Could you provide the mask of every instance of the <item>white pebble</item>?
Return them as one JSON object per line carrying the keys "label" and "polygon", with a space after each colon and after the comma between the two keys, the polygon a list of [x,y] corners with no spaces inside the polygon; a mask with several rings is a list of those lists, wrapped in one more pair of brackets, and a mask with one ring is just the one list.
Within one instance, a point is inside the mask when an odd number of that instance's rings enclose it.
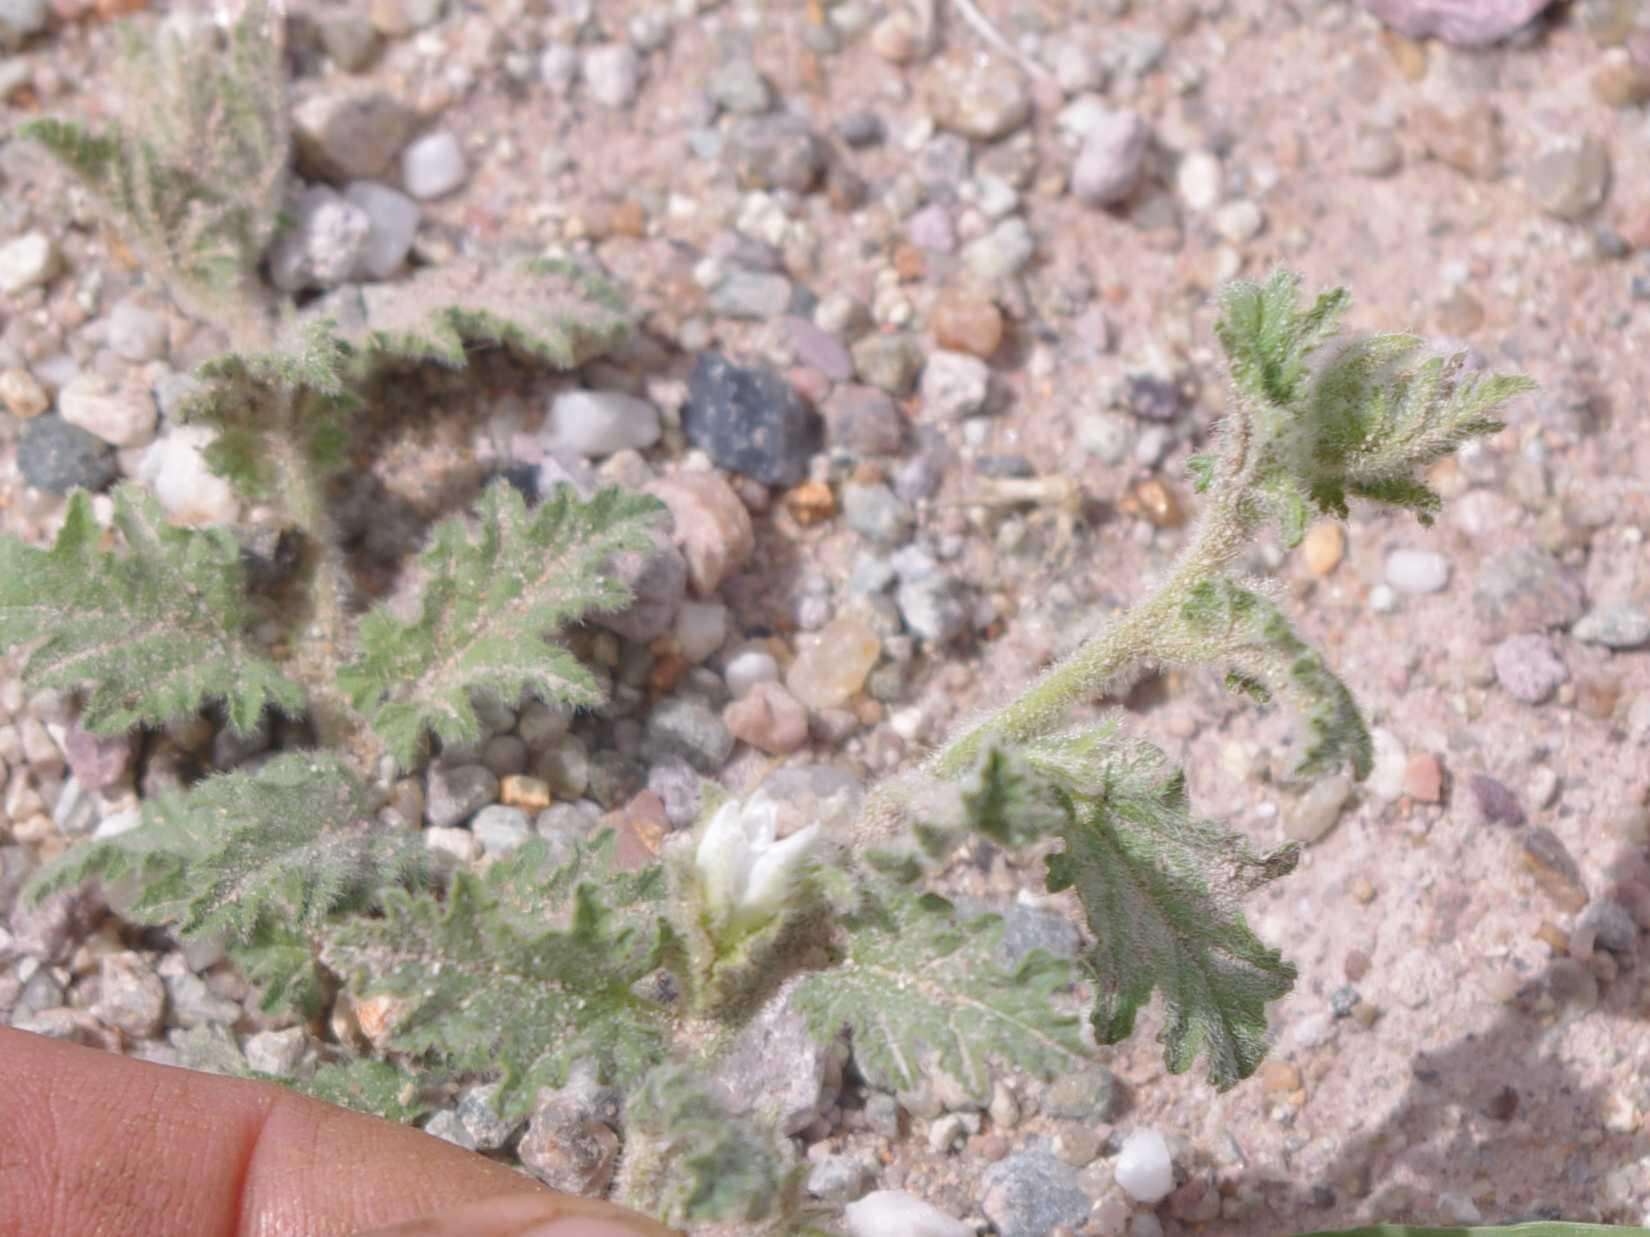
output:
{"label": "white pebble", "polygon": [[177,426],[152,444],[144,453],[137,472],[138,479],[149,486],[162,506],[179,522],[196,526],[234,522],[239,515],[239,503],[228,481],[211,473],[201,452],[215,437],[214,431],[203,425]]}
{"label": "white pebble", "polygon": [[650,402],[620,392],[571,390],[560,393],[553,401],[543,432],[546,447],[567,449],[587,457],[606,456],[627,448],[641,449],[657,443],[661,433],[659,412]]}
{"label": "white pebble", "polygon": [[1441,555],[1432,551],[1404,549],[1394,551],[1388,555],[1385,568],[1385,579],[1390,586],[1400,592],[1412,594],[1427,594],[1439,592],[1446,587],[1450,577],[1450,562]]}
{"label": "white pebble", "polygon": [[1239,199],[1227,203],[1214,212],[1213,225],[1219,236],[1234,245],[1244,244],[1258,236],[1265,226],[1265,216],[1260,206],[1249,199]]}
{"label": "white pebble", "polygon": [[626,44],[609,43],[593,47],[585,53],[582,67],[588,93],[595,102],[607,108],[618,109],[628,107],[634,100],[639,86],[640,60],[635,50]]}
{"label": "white pebble", "polygon": [[902,1191],[880,1189],[845,1207],[844,1216],[851,1237],[974,1237],[973,1228],[946,1215],[931,1205]]}
{"label": "white pebble", "polygon": [[1134,1131],[1125,1139],[1114,1167],[1116,1184],[1139,1203],[1155,1204],[1167,1196],[1174,1188],[1173,1163],[1166,1140],[1159,1131],[1148,1127]]}
{"label": "white pebble", "polygon": [[420,200],[435,199],[453,191],[463,183],[469,173],[457,137],[447,130],[437,130],[419,138],[407,146],[402,153],[402,181],[407,193]]}
{"label": "white pebble", "polygon": [[370,226],[357,266],[358,277],[376,280],[386,279],[398,270],[412,246],[422,212],[414,199],[388,186],[370,181],[354,181],[346,186],[344,193],[346,200],[366,214]]}
{"label": "white pebble", "polygon": [[1188,153],[1182,160],[1176,172],[1176,187],[1182,201],[1192,210],[1202,212],[1210,210],[1218,204],[1223,192],[1223,169],[1218,157],[1211,152],[1198,150]]}
{"label": "white pebble", "polygon": [[0,246],[0,293],[14,294],[46,282],[56,273],[59,263],[58,253],[50,238],[43,233],[37,231],[27,233]]}
{"label": "white pebble", "polygon": [[760,650],[747,648],[741,651],[729,659],[724,670],[724,679],[733,698],[741,698],[760,682],[777,682],[779,675],[777,660],[772,655]]}
{"label": "white pebble", "polygon": [[1403,742],[1387,728],[1377,727],[1370,731],[1373,754],[1373,769],[1363,788],[1383,801],[1393,802],[1403,794],[1407,768],[1408,754]]}
{"label": "white pebble", "polygon": [[124,359],[137,364],[163,358],[168,350],[168,326],[165,314],[140,300],[129,297],[115,306],[108,318],[108,342],[112,352]]}

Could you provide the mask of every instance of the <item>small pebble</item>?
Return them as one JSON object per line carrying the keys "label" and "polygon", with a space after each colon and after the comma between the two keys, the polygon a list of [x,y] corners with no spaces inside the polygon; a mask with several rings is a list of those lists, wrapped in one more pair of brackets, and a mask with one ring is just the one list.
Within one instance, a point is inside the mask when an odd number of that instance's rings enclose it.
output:
{"label": "small pebble", "polygon": [[991,371],[986,364],[975,356],[941,349],[930,354],[923,369],[920,391],[925,413],[934,419],[949,421],[976,415],[984,410],[990,390]]}
{"label": "small pebble", "polygon": [[459,188],[467,178],[468,172],[462,149],[455,135],[448,130],[436,130],[411,142],[402,153],[401,170],[403,187],[410,196],[421,201],[439,198]]}
{"label": "small pebble", "polygon": [[945,290],[936,302],[929,323],[940,348],[969,354],[986,360],[996,352],[1004,337],[1004,323],[1001,311],[988,297],[963,287],[952,287]]}
{"label": "small pebble", "polygon": [[1603,203],[1609,187],[1610,167],[1608,155],[1603,145],[1590,135],[1564,142],[1540,155],[1526,168],[1523,177],[1525,192],[1533,204],[1543,211],[1564,220],[1577,220]]}
{"label": "small pebble", "polygon": [[628,108],[634,101],[639,88],[641,64],[637,53],[628,44],[606,43],[591,47],[583,54],[582,67],[587,92],[596,103],[610,109]]}
{"label": "small pebble", "polygon": [[45,284],[59,270],[60,260],[56,246],[46,234],[38,231],[31,231],[0,245],[0,293],[15,295],[33,287]]}
{"label": "small pebble", "polygon": [[1526,820],[1526,815],[1514,792],[1502,782],[1486,774],[1476,772],[1468,782],[1485,821],[1514,828],[1523,825]]}
{"label": "small pebble", "polygon": [[1115,1181],[1134,1201],[1152,1206],[1168,1196],[1174,1186],[1173,1164],[1167,1142],[1159,1131],[1148,1127],[1136,1130],[1125,1139],[1114,1166]]}
{"label": "small pebble", "polygon": [[565,449],[587,457],[603,457],[628,448],[641,449],[652,446],[661,436],[660,412],[650,402],[621,392],[572,390],[560,393],[553,400],[541,435],[549,449]]}
{"label": "small pebble", "polygon": [[89,371],[76,376],[58,393],[57,408],[64,421],[76,426],[117,447],[143,446],[153,441],[159,413],[147,388],[128,384],[117,385]]}
{"label": "small pebble", "polygon": [[1345,534],[1343,526],[1336,521],[1319,521],[1308,530],[1301,544],[1302,558],[1309,572],[1316,576],[1324,576],[1333,571],[1340,562],[1344,554]]}
{"label": "small pebble", "polygon": [[798,654],[786,673],[786,687],[808,708],[818,710],[844,706],[863,687],[865,680],[881,653],[881,640],[865,620],[854,614],[845,614],[835,619],[819,632],[799,639]]}
{"label": "small pebble", "polygon": [[1316,781],[1283,815],[1283,832],[1287,838],[1308,845],[1315,843],[1328,833],[1338,820],[1352,792],[1352,780],[1345,773]]}
{"label": "small pebble", "polygon": [[1404,793],[1417,802],[1436,803],[1442,799],[1444,775],[1443,767],[1436,756],[1429,752],[1417,751],[1410,755],[1405,772]]}
{"label": "small pebble", "polygon": [[809,732],[807,710],[785,687],[774,681],[758,681],[723,709],[722,720],[734,737],[772,755],[786,755],[799,749],[807,740]]}
{"label": "small pebble", "polygon": [[1514,698],[1528,704],[1543,704],[1569,677],[1568,670],[1552,642],[1545,635],[1525,634],[1506,638],[1495,646],[1491,655],[1497,681]]}
{"label": "small pebble", "polygon": [[974,1237],[974,1229],[910,1194],[895,1190],[878,1190],[847,1206],[843,1213],[850,1237]]}
{"label": "small pebble", "polygon": [[1392,588],[1407,594],[1427,594],[1439,592],[1447,586],[1450,576],[1450,562],[1441,555],[1433,551],[1401,549],[1388,554],[1385,567],[1385,580]]}
{"label": "small pebble", "polygon": [[369,222],[355,274],[359,278],[378,280],[388,279],[400,269],[412,247],[421,216],[421,209],[413,198],[388,186],[371,181],[351,181],[343,190],[345,199],[364,214]]}
{"label": "small pebble", "polygon": [[1151,130],[1143,117],[1133,111],[1108,111],[1090,127],[1072,170],[1071,189],[1079,200],[1091,206],[1113,206],[1127,199],[1141,180]]}
{"label": "small pebble", "polygon": [[1571,629],[1571,633],[1577,640],[1617,650],[1635,649],[1650,642],[1650,608],[1631,604],[1597,606],[1577,620]]}

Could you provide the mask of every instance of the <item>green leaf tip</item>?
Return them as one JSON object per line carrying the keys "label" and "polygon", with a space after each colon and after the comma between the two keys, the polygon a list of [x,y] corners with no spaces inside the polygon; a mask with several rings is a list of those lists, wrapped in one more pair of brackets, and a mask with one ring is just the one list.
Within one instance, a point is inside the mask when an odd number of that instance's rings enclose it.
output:
{"label": "green leaf tip", "polygon": [[[1503,425],[1492,413],[1536,385],[1522,376],[1468,373],[1464,354],[1446,357],[1420,355],[1423,341],[1410,335],[1376,334],[1331,345],[1350,301],[1343,289],[1325,292],[1305,311],[1298,306],[1299,277],[1280,270],[1263,282],[1233,281],[1220,294],[1221,315],[1214,329],[1227,355],[1232,378],[1255,432],[1253,481],[1265,506],[1279,522],[1285,545],[1298,545],[1313,511],[1345,518],[1351,496],[1411,510],[1423,524],[1430,524],[1442,501],[1420,478],[1421,471],[1472,438],[1498,431]],[[1199,489],[1207,487],[1208,465],[1192,472]]]}
{"label": "green leaf tip", "polygon": [[557,486],[531,512],[516,489],[499,480],[484,490],[478,509],[480,530],[472,535],[461,518],[439,523],[419,561],[428,576],[417,619],[401,620],[382,604],[361,618],[359,629],[360,656],[340,670],[338,679],[404,769],[416,762],[427,732],[450,744],[474,741],[482,731],[470,694],[483,691],[513,701],[525,690],[548,700],[587,706],[598,704],[602,697],[592,674],[548,634],[590,613],[622,609],[631,593],[610,566],[613,555],[649,547],[651,526],[664,507],[655,499],[612,486],[583,501],[569,485]]}
{"label": "green leaf tip", "polygon": [[117,734],[141,723],[161,724],[193,714],[210,700],[222,700],[231,726],[241,734],[253,730],[266,706],[295,716],[305,708],[305,694],[256,646],[247,631],[252,619],[238,544],[226,530],[180,528],[168,524],[157,502],[143,488],[128,484],[114,490],[113,525],[124,543],[124,554],[102,549],[104,534],[93,517],[90,497],[82,490],[71,495],[63,525],[49,551],[32,548],[13,537],[0,537],[0,649],[44,638],[25,663],[22,679],[32,687],[69,689],[91,684],[81,723],[96,733]]}

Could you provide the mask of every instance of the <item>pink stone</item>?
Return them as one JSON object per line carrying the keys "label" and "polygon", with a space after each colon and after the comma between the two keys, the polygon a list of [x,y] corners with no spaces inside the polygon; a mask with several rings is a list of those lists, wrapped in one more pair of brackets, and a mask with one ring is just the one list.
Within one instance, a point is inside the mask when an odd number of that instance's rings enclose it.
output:
{"label": "pink stone", "polygon": [[709,472],[682,472],[671,478],[655,481],[646,488],[668,506],[674,521],[672,538],[687,560],[691,584],[702,597],[714,593],[723,581],[749,559],[754,550],[754,533],[749,513],[734,490],[717,474]]}
{"label": "pink stone", "polygon": [[1409,38],[1437,37],[1456,46],[1482,46],[1509,36],[1531,21],[1549,4],[1551,0],[1363,0],[1364,7],[1374,16]]}
{"label": "pink stone", "polygon": [[799,654],[787,672],[786,685],[803,704],[814,710],[838,708],[848,703],[861,688],[880,655],[881,641],[864,619],[852,613],[837,618],[816,634],[801,638]]}
{"label": "pink stone", "polygon": [[723,721],[734,737],[772,755],[788,754],[799,749],[808,738],[807,712],[800,702],[780,684],[770,681],[756,683],[741,699],[729,704],[723,711]]}
{"label": "pink stone", "polygon": [[64,740],[65,757],[71,770],[84,788],[90,791],[96,791],[121,782],[130,770],[132,755],[131,735],[104,736],[91,733],[77,723],[72,723],[67,729]]}

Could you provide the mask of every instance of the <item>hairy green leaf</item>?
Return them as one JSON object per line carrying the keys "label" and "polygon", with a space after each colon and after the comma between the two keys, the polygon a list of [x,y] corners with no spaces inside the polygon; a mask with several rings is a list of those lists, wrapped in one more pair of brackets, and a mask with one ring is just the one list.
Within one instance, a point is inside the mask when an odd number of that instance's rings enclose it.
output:
{"label": "hairy green leaf", "polygon": [[112,219],[184,302],[202,311],[239,307],[274,228],[287,181],[288,149],[283,52],[274,32],[278,17],[263,0],[249,0],[233,23],[221,31],[208,19],[174,20],[149,36],[128,39],[120,73],[130,114],[141,118],[140,130],[92,133],[71,122],[44,118],[19,127],[84,183]]}
{"label": "hairy green leaf", "polygon": [[1239,836],[1189,813],[1183,779],[1153,747],[1136,743],[1117,746],[1090,759],[1042,766],[1068,798],[1065,850],[1048,858],[1048,888],[1077,892],[1096,942],[1085,958],[1098,988],[1092,1020],[1100,1041],[1115,1044],[1132,1033],[1137,1012],[1156,988],[1162,990],[1168,1013],[1160,1038],[1170,1072],[1184,1072],[1201,1052],[1207,1056],[1210,1081],[1221,1090],[1254,1072],[1265,1052],[1265,1004],[1288,993],[1296,970],[1254,936],[1235,904],[1244,893],[1293,869],[1298,852],[1292,847],[1258,855]]}
{"label": "hairy green leaf", "polygon": [[630,318],[615,287],[600,274],[563,261],[486,262],[463,259],[420,270],[410,278],[392,283],[345,286],[307,309],[306,318],[333,318],[337,331],[361,353],[364,369],[389,361],[431,361],[454,367],[465,366],[467,345],[507,345],[561,369],[573,369],[615,348],[630,331]]}
{"label": "hairy green leaf", "polygon": [[100,549],[104,535],[93,518],[89,496],[82,491],[71,496],[65,521],[51,550],[37,550],[11,537],[0,538],[0,649],[45,637],[24,665],[23,680],[32,687],[72,688],[92,684],[81,723],[97,733],[117,734],[139,723],[162,723],[193,714],[209,700],[223,699],[230,724],[240,733],[252,731],[266,705],[295,715],[304,709],[304,693],[255,647],[244,631],[251,618],[238,544],[226,530],[170,527],[154,499],[140,487],[125,484],[114,491],[114,526],[124,538],[125,554]]}
{"label": "hairy green leaf", "polygon": [[324,1011],[326,988],[319,971],[314,946],[307,935],[290,924],[266,918],[258,923],[249,939],[230,942],[226,952],[258,991],[260,1008],[266,1012],[290,1009],[306,1018],[316,1018]]}
{"label": "hairy green leaf", "polygon": [[990,1096],[992,1060],[1044,1077],[1088,1064],[1075,1017],[1060,1010],[1059,999],[1077,977],[1076,967],[1037,951],[1012,970],[1001,966],[993,955],[1001,935],[1001,919],[993,914],[966,919],[939,896],[885,887],[867,891],[859,908],[846,918],[847,956],[839,966],[803,976],[794,997],[815,1036],[827,1039],[850,1027],[857,1066],[872,1085],[891,1090],[914,1090],[924,1076],[940,1070],[981,1101]]}
{"label": "hairy green leaf", "polygon": [[595,1060],[604,1079],[631,1085],[663,1057],[662,1009],[632,989],[653,974],[670,942],[653,905],[661,884],[657,876],[628,883],[636,904],[616,905],[593,855],[575,859],[577,879],[549,867],[543,843],[530,842],[480,876],[461,870],[454,875],[443,899],[426,892],[389,891],[381,919],[354,918],[331,926],[325,933],[321,956],[356,997],[391,997],[390,1048],[460,1071],[497,1071],[503,1074],[496,1107],[507,1118],[526,1114],[539,1087],[563,1085],[570,1064],[584,1057]]}
{"label": "hairy green leaf", "polygon": [[339,680],[404,769],[415,762],[428,730],[447,743],[473,742],[481,733],[470,693],[487,692],[511,701],[526,689],[548,700],[592,706],[601,700],[594,678],[566,649],[546,638],[559,627],[590,612],[621,608],[629,599],[628,589],[607,567],[613,554],[648,546],[648,527],[662,506],[652,498],[610,488],[585,502],[568,486],[558,487],[530,512],[516,489],[497,481],[484,492],[479,507],[480,533],[472,540],[460,518],[441,522],[420,560],[428,575],[418,619],[404,622],[382,605],[365,615],[359,625],[360,656],[340,671]]}
{"label": "hairy green leaf", "polygon": [[1271,600],[1222,576],[1196,584],[1182,607],[1182,616],[1200,635],[1217,637],[1221,646],[1221,655],[1235,662],[1245,688],[1254,683],[1264,691],[1280,691],[1294,700],[1307,722],[1311,738],[1295,771],[1302,778],[1319,776],[1348,764],[1359,781],[1369,774],[1373,761],[1372,741],[1353,696],[1319,652],[1300,639],[1283,613]]}
{"label": "hairy green leaf", "polygon": [[1295,304],[1300,277],[1279,269],[1261,285],[1235,279],[1223,288],[1220,298],[1222,314],[1214,329],[1228,356],[1233,377],[1239,389],[1256,401],[1285,407],[1293,401],[1306,375],[1309,355],[1334,335],[1351,298],[1340,288],[1321,294],[1310,309],[1301,313]]}
{"label": "hairy green leaf", "polygon": [[403,1123],[415,1122],[435,1105],[423,1096],[425,1087],[433,1079],[423,1070],[416,1077],[394,1064],[372,1059],[353,1059],[347,1061],[322,1064],[309,1079],[269,1078],[304,1094],[327,1103]]}
{"label": "hairy green leaf", "polygon": [[142,892],[128,912],[137,921],[174,923],[185,936],[217,934],[250,947],[250,954],[286,985],[308,983],[289,948],[284,957],[269,952],[283,945],[287,932],[313,932],[339,907],[364,904],[385,886],[412,881],[422,867],[424,852],[416,833],[379,826],[371,819],[371,798],[365,785],[337,756],[302,750],[278,755],[255,770],[223,773],[145,803],[143,825],[70,851],[39,874],[30,891],[34,898],[94,875],[112,881],[134,877]]}
{"label": "hairy green leaf", "polygon": [[1325,293],[1304,312],[1297,305],[1298,278],[1280,270],[1261,285],[1239,280],[1224,289],[1216,332],[1227,352],[1234,383],[1247,402],[1238,414],[1251,420],[1248,450],[1257,455],[1252,477],[1266,505],[1279,521],[1286,545],[1298,545],[1313,508],[1343,518],[1351,495],[1413,511],[1423,524],[1430,523],[1441,502],[1418,474],[1471,438],[1501,429],[1492,412],[1535,385],[1519,376],[1469,374],[1463,357],[1417,357],[1422,341],[1407,335],[1375,335],[1340,344],[1320,365],[1309,361],[1334,336],[1348,301],[1342,290]]}
{"label": "hairy green leaf", "polygon": [[626,1166],[618,1195],[628,1203],[671,1224],[718,1222],[754,1223],[779,1217],[794,1202],[797,1172],[793,1156],[771,1136],[732,1114],[704,1087],[702,1074],[680,1063],[659,1065],[645,1077],[627,1100],[625,1115]]}
{"label": "hairy green leaf", "polygon": [[177,417],[183,422],[200,421],[214,426],[219,432],[204,454],[210,467],[250,498],[264,498],[275,490],[280,480],[275,462],[279,454],[296,444],[315,478],[326,478],[344,465],[349,437],[347,417],[361,402],[351,385],[355,350],[334,334],[328,321],[307,322],[287,350],[225,354],[200,365],[192,374],[198,385],[181,403]]}

